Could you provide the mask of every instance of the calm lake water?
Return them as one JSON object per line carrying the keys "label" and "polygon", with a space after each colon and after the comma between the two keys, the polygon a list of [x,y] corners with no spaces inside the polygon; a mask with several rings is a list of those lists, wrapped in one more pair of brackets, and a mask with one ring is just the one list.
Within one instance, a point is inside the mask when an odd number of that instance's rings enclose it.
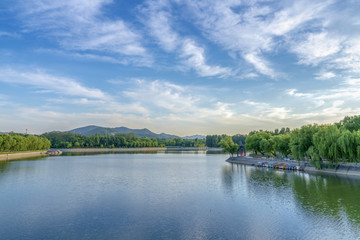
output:
{"label": "calm lake water", "polygon": [[342,178],[335,176],[310,175],[305,173],[263,169],[247,166],[226,164],[227,155],[201,152],[184,152],[180,153],[136,154],[109,154],[49,157],[35,160],[0,162],[0,239],[7,239],[360,239],[360,180],[355,178]]}

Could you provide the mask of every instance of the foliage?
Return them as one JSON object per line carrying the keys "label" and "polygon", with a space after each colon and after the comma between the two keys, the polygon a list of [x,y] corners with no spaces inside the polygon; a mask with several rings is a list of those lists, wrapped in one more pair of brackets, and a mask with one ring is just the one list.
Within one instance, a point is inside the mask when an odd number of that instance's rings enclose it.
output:
{"label": "foliage", "polygon": [[337,125],[342,127],[345,131],[345,129],[350,131],[351,132],[357,131],[360,130],[360,115],[356,116],[350,116],[352,117],[347,116],[338,124]]}
{"label": "foliage", "polygon": [[[330,162],[332,163],[336,162],[337,163],[341,155],[341,151],[338,144],[338,140],[340,136],[340,132],[338,128],[334,125],[332,126],[323,126],[319,127],[319,129],[313,136],[313,140],[314,146],[318,151],[321,158],[326,159]],[[329,166],[330,168],[330,163]]]}
{"label": "foliage", "polygon": [[[220,144],[221,140],[222,140],[228,136],[226,135],[222,134],[224,135],[207,135],[206,138],[205,142],[207,147],[211,147],[218,148],[222,146]],[[233,142],[239,145],[241,144],[245,144],[246,138],[248,136],[240,134],[237,134],[231,137]]]}
{"label": "foliage", "polygon": [[206,146],[208,147],[212,147],[216,148],[220,147],[220,141],[227,135],[207,135],[205,141]]}
{"label": "foliage", "polygon": [[233,142],[238,144],[238,145],[242,144],[244,145],[246,141],[247,136],[245,135],[239,134],[237,134],[233,136],[232,137]]}
{"label": "foliage", "polygon": [[49,149],[50,147],[50,141],[46,138],[32,135],[9,133],[11,134],[0,134],[0,152],[24,151],[35,150],[40,150]]}
{"label": "foliage", "polygon": [[290,133],[282,135],[277,135],[272,137],[273,147],[273,148],[275,152],[279,152],[281,154],[285,157],[286,157],[291,153],[290,146]]}
{"label": "foliage", "polygon": [[106,135],[102,136],[99,134],[89,136],[85,136],[68,132],[51,132],[43,134],[43,136],[49,139],[53,148],[129,148],[152,147],[177,146],[186,147],[201,147],[205,146],[204,140],[196,139],[182,139],[181,138],[169,139],[140,138],[135,137],[133,133],[125,134]]}
{"label": "foliage", "polygon": [[309,159],[318,168],[322,168],[323,161],[328,161],[328,166],[336,165],[339,161],[346,162],[360,162],[360,116],[354,116],[352,117],[346,117],[341,121],[332,125],[320,125],[315,124],[302,126],[301,128],[292,130],[288,128],[275,129],[274,132],[261,130],[257,131],[251,131],[247,137],[245,143],[245,147],[248,151],[252,151],[256,154],[260,153],[264,155],[266,153],[273,156],[280,154],[286,157],[290,155],[294,158],[300,160]]}
{"label": "foliage", "polygon": [[273,144],[271,140],[271,136],[272,136],[270,132],[258,131],[260,132],[255,132],[248,136],[247,136],[245,144],[245,148],[250,151],[252,151],[257,155],[259,151],[263,156],[265,153],[274,154],[273,148]]}
{"label": "foliage", "polygon": [[220,142],[220,146],[222,147],[224,152],[227,153],[231,154],[231,156],[238,151],[239,147],[239,145],[233,142],[232,137],[228,136],[225,136]]}
{"label": "foliage", "polygon": [[290,146],[291,152],[294,158],[300,160],[310,156],[306,153],[312,145],[313,147],[313,135],[317,132],[318,128],[318,125],[314,124],[315,125],[309,125],[303,126],[299,129],[295,129],[291,134],[290,141]]}

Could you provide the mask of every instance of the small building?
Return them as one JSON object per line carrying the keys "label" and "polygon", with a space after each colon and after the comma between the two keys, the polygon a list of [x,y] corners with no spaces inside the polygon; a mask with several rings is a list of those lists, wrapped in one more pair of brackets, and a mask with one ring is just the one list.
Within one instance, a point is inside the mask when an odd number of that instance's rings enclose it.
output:
{"label": "small building", "polygon": [[238,158],[240,156],[246,156],[246,154],[245,145],[242,143],[239,144],[239,149],[238,149],[237,154]]}

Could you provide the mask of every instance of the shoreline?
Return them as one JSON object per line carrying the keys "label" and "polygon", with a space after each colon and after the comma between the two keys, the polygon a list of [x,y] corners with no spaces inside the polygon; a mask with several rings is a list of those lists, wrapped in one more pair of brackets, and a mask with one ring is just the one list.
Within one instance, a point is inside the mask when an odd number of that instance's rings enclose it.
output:
{"label": "shoreline", "polygon": [[60,150],[64,153],[92,153],[113,152],[146,152],[165,151],[173,150],[176,151],[213,151],[218,149],[212,149],[205,147],[146,147],[144,148],[78,148],[62,149],[58,149]]}
{"label": "shoreline", "polygon": [[322,169],[316,169],[313,165],[312,167],[308,161],[300,161],[300,165],[298,160],[289,160],[267,159],[262,158],[244,157],[230,157],[225,161],[227,162],[235,164],[239,164],[248,165],[255,164],[259,162],[270,161],[275,161],[284,162],[295,163],[300,166],[303,170],[304,172],[313,173],[317,173],[337,175],[348,176],[355,176],[360,177],[360,164],[352,163],[339,163],[339,167],[335,168],[328,169],[328,165],[324,162],[324,168]]}
{"label": "shoreline", "polygon": [[[82,148],[60,149],[55,149],[61,151],[64,153],[101,153],[122,152],[146,152],[169,151],[223,151],[219,148],[195,147],[147,147],[145,148]],[[0,161],[8,161],[18,159],[28,158],[29,157],[52,156],[51,154],[47,154],[47,151],[35,151],[33,152],[17,152],[2,154],[0,154]]]}
{"label": "shoreline", "polygon": [[35,152],[22,152],[14,153],[0,154],[0,161],[5,161],[19,159],[31,157],[48,156],[46,153],[46,151],[37,151]]}

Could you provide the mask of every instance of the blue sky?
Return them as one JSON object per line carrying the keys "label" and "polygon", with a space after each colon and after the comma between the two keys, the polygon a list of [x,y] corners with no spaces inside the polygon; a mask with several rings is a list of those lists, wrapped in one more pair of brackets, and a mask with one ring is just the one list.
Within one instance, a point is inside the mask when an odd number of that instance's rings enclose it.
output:
{"label": "blue sky", "polygon": [[238,134],[260,129],[272,130],[283,127],[295,128],[310,123],[333,123],[348,115],[358,115],[360,111],[360,2],[356,0],[341,1],[309,0],[296,1],[280,0],[273,1],[207,0],[166,0],[136,1],[114,0],[26,0],[1,0],[0,8],[0,131],[9,131],[39,133],[55,130],[63,131],[91,124],[110,127],[148,128],[156,133],[164,132],[183,136],[195,134]]}

